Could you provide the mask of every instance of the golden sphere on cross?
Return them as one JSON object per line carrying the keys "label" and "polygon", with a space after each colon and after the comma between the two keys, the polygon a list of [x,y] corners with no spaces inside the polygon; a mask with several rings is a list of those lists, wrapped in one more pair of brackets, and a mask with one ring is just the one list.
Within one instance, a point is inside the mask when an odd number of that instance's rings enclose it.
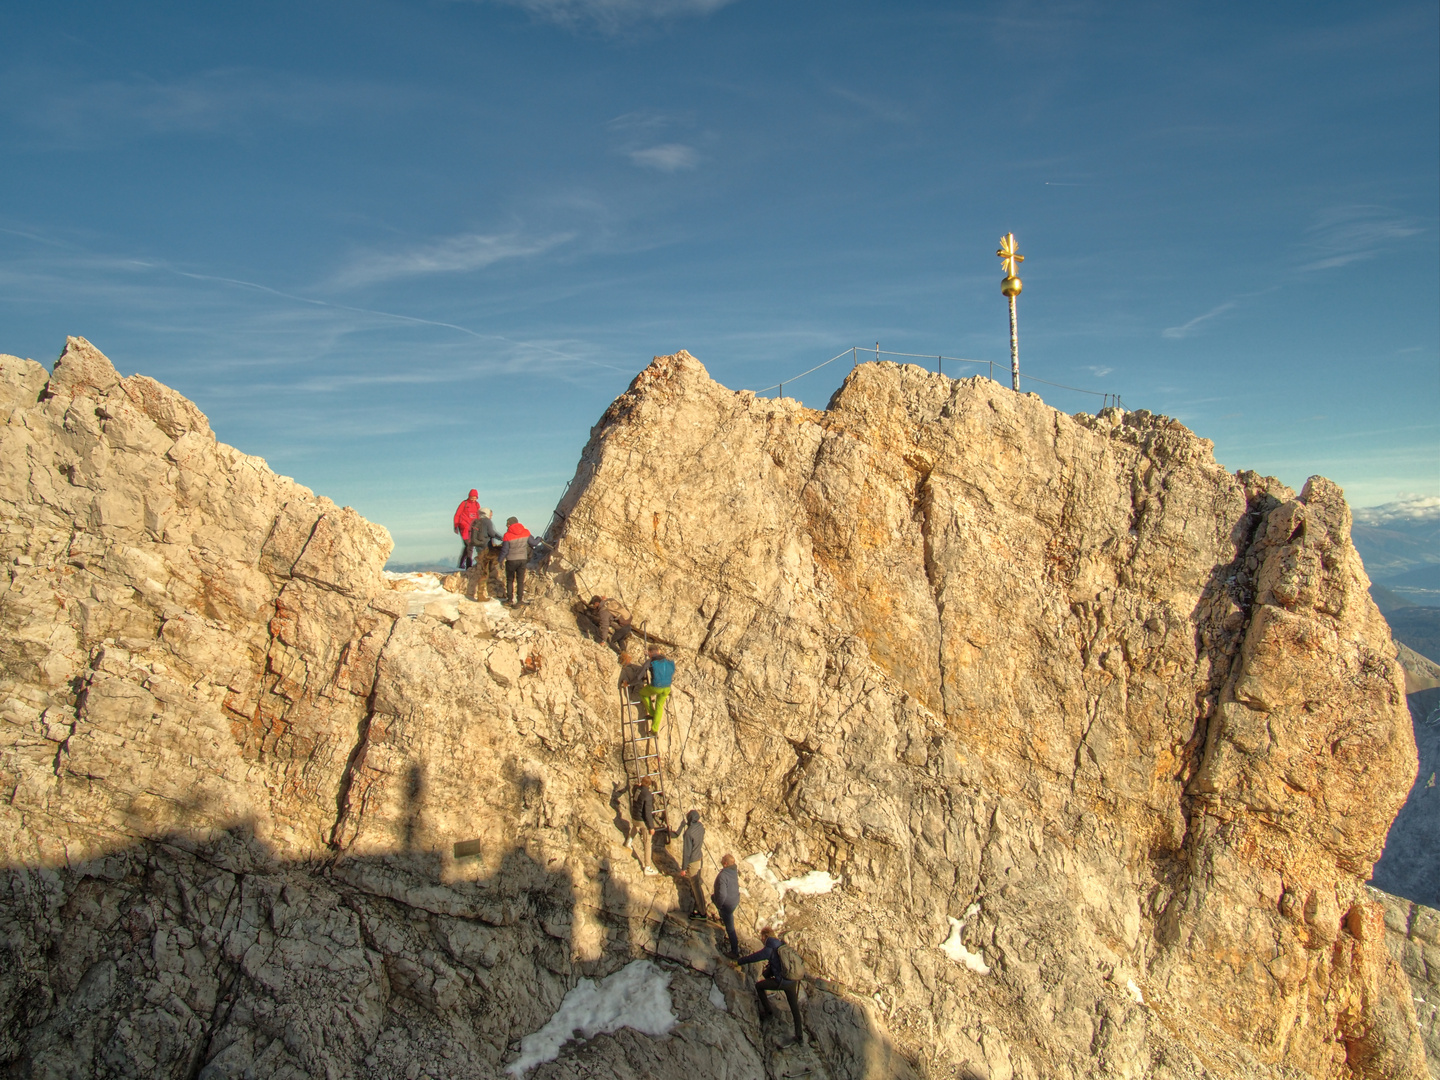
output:
{"label": "golden sphere on cross", "polygon": [[1008,298],[1019,295],[1022,290],[1022,280],[1017,276],[1012,275],[1005,277],[1002,281],[1002,294]]}

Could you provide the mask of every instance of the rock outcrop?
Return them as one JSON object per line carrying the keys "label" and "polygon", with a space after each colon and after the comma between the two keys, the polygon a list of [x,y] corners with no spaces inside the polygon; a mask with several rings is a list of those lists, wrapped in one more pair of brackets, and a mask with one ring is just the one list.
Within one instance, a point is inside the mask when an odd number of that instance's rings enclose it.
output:
{"label": "rock outcrop", "polygon": [[[649,955],[667,975],[676,1027],[659,1038],[625,1028],[572,1046],[531,1076],[1339,1077],[1424,1076],[1424,1050],[1409,986],[1386,947],[1385,911],[1363,887],[1417,763],[1393,644],[1367,593],[1340,490],[1316,477],[1299,496],[1272,480],[1218,468],[1206,443],[1172,421],[1141,414],[1064,417],[1033,396],[880,363],[857,368],[825,413],[722,389],[687,353],[655,360],[597,425],[566,498],[552,581],[522,619],[466,596],[416,615],[382,577],[388,535],[216,440],[195,406],[148,378],[122,379],[92,345],[73,338],[51,374],[31,362],[0,357],[5,637],[0,686],[0,844],[8,865],[0,895],[0,1061],[23,1074],[497,1076],[576,984]],[[709,856],[745,855],[742,937],[780,917],[817,976],[804,1009],[811,1045],[780,1048],[759,1021],[742,977],[717,957],[710,931],[685,926],[674,881],[644,877],[624,845],[615,654],[575,632],[574,592],[616,594],[681,667],[663,738],[672,805],[706,812]]]}
{"label": "rock outcrop", "polygon": [[1426,1062],[1432,1077],[1440,1075],[1440,911],[1374,889],[1375,897],[1384,905],[1388,946],[1411,982],[1414,1003],[1425,1048]]}

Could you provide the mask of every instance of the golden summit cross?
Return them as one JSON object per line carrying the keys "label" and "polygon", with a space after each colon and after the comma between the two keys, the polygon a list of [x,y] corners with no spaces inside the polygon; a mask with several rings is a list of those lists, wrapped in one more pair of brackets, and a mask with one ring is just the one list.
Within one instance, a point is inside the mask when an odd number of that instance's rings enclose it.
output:
{"label": "golden summit cross", "polygon": [[995,254],[1002,258],[1002,270],[1006,278],[1015,276],[1017,264],[1024,261],[1024,256],[1018,253],[1015,239],[1013,233],[1008,233],[1000,240],[1000,247]]}
{"label": "golden summit cross", "polygon": [[1008,233],[1000,240],[1000,247],[996,253],[1002,260],[1002,269],[1005,276],[1002,280],[1002,294],[1007,297],[1010,317],[1012,371],[1012,387],[1017,393],[1020,389],[1020,378],[1018,358],[1018,341],[1016,297],[1022,290],[1022,281],[1015,272],[1019,263],[1024,262],[1024,256],[1018,253],[1016,240],[1013,233]]}

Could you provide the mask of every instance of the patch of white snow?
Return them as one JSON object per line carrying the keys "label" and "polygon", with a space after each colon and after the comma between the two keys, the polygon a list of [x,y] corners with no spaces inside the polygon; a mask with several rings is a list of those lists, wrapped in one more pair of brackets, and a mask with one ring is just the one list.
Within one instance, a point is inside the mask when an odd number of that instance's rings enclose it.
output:
{"label": "patch of white snow", "polygon": [[[953,917],[947,917],[952,929],[947,939],[938,946],[952,961],[963,964],[972,971],[982,975],[989,974],[990,968],[985,963],[982,954],[969,951],[962,939],[965,922]],[[979,904],[971,904],[964,913],[964,919],[968,920],[979,911]]]}
{"label": "patch of white snow", "polygon": [[505,1069],[508,1074],[519,1078],[532,1067],[555,1059],[566,1042],[578,1034],[583,1039],[629,1027],[648,1035],[657,1036],[667,1033],[677,1023],[668,988],[670,976],[648,959],[639,959],[598,982],[583,978],[568,992],[550,1021],[539,1030],[522,1038],[520,1056]]}
{"label": "patch of white snow", "polygon": [[815,895],[828,893],[841,883],[841,878],[833,876],[824,871],[811,871],[802,876],[781,881],[776,874],[768,865],[769,855],[762,853],[757,853],[742,860],[745,864],[749,865],[757,877],[771,885],[776,891],[782,902],[786,891],[804,895]]}
{"label": "patch of white snow", "polygon": [[714,1007],[723,1012],[728,1012],[728,1006],[724,994],[720,989],[717,984],[712,981],[708,996],[709,1001]]}
{"label": "patch of white snow", "polygon": [[815,870],[809,872],[802,877],[787,879],[779,884],[778,888],[782,897],[787,890],[804,895],[817,895],[829,893],[841,883],[842,878],[832,876],[828,872]]}
{"label": "patch of white snow", "polygon": [[1144,1000],[1143,995],[1140,989],[1133,979],[1127,979],[1126,985],[1126,989],[1137,1004],[1144,1004]]}

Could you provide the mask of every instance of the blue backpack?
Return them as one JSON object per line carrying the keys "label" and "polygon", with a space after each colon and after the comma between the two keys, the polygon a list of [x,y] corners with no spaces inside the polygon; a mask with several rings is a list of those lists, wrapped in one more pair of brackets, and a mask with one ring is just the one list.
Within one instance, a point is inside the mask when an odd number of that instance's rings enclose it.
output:
{"label": "blue backpack", "polygon": [[675,665],[672,660],[665,658],[656,658],[650,661],[651,679],[651,685],[662,688],[671,686],[675,669]]}

